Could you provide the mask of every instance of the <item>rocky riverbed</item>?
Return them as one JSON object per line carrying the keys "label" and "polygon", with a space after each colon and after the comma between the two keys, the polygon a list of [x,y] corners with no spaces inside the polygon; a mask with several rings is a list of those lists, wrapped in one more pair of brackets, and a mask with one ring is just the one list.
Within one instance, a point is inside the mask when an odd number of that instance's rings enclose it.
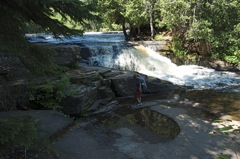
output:
{"label": "rocky riverbed", "polygon": [[[26,99],[25,92],[27,91],[29,82],[34,79],[18,78],[14,78],[7,77],[11,80],[6,81],[4,76],[7,74],[2,74],[4,85],[1,86],[2,99],[15,99],[7,101],[8,106],[4,105],[2,100],[0,118],[5,118],[11,115],[32,115],[36,120],[39,133],[39,139],[49,139],[52,145],[58,154],[56,157],[66,159],[73,159],[84,158],[89,159],[106,158],[133,159],[186,158],[215,158],[220,157],[239,158],[240,154],[239,145],[240,141],[239,128],[240,130],[239,113],[239,94],[233,93],[226,95],[213,91],[191,91],[187,88],[175,85],[170,82],[151,77],[146,77],[148,84],[148,93],[143,95],[143,105],[140,107],[136,107],[136,102],[133,96],[135,88],[135,83],[132,77],[135,72],[125,71],[99,67],[90,67],[83,63],[77,68],[66,72],[70,78],[71,85],[66,89],[74,90],[75,94],[63,100],[61,104],[63,107],[62,113],[49,110],[32,110],[24,111],[16,110],[16,105],[20,102],[25,103]],[[62,61],[63,66],[78,60],[74,50],[71,56],[67,55],[72,60]],[[63,52],[62,57],[67,56]]]}

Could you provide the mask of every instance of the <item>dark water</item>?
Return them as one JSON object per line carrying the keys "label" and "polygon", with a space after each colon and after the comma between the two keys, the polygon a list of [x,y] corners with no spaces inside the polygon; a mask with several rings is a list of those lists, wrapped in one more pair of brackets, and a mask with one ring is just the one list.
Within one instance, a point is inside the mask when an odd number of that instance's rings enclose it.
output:
{"label": "dark water", "polygon": [[124,128],[131,130],[134,134],[129,136],[132,141],[144,143],[149,143],[153,144],[158,143],[164,143],[172,140],[180,133],[180,129],[178,125],[174,120],[169,117],[154,111],[148,108],[135,109],[130,107],[122,106],[110,114],[97,117],[97,120],[92,124],[85,128],[94,135],[95,135],[97,139],[101,142],[106,142],[106,141],[110,142],[112,138],[117,138],[120,136],[116,133],[119,129]]}

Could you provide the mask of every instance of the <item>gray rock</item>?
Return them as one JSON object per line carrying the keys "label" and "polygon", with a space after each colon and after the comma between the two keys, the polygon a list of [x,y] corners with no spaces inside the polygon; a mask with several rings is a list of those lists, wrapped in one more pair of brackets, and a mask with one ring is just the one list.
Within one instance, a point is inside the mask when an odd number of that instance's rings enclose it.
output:
{"label": "gray rock", "polygon": [[94,70],[85,72],[81,69],[74,70],[69,73],[70,79],[70,81],[73,85],[67,88],[69,90],[75,92],[73,96],[67,98],[62,100],[61,104],[63,107],[63,112],[70,115],[86,115],[82,113],[86,113],[88,114],[90,112],[95,111],[99,108],[101,108],[112,102],[115,98],[115,94],[111,88],[110,82],[108,79],[104,79],[99,73]]}
{"label": "gray rock", "polygon": [[69,90],[74,92],[74,95],[66,98],[61,101],[61,106],[63,106],[63,111],[65,114],[72,115],[82,115],[84,111],[85,112],[88,111],[88,110],[97,99],[98,95],[97,87],[94,87],[82,85],[72,85],[66,89],[70,89]]}
{"label": "gray rock", "polygon": [[11,74],[20,75],[29,73],[29,71],[23,64],[18,57],[2,52],[0,52],[0,76],[5,76],[9,74]]}
{"label": "gray rock", "polygon": [[73,124],[73,119],[67,117],[62,113],[50,110],[31,110],[27,111],[16,111],[0,112],[0,117],[1,119],[5,119],[13,115],[16,116],[22,116],[29,115],[33,117],[35,119],[37,128],[39,133],[39,138],[48,139],[52,139],[62,131],[67,128]]}
{"label": "gray rock", "polygon": [[81,58],[86,60],[92,56],[92,54],[89,49],[90,48],[85,47],[81,47],[81,53],[80,54]]}
{"label": "gray rock", "polygon": [[79,61],[81,57],[80,53],[81,55],[81,48],[79,46],[75,45],[59,45],[55,46],[50,46],[54,48],[55,52],[53,60],[56,64],[64,66],[74,66],[77,62],[78,61]]}
{"label": "gray rock", "polygon": [[[106,73],[102,75],[107,79],[111,80],[111,85],[112,89],[118,97],[133,96],[136,89],[136,82],[133,78],[133,76],[136,72],[125,71],[117,70],[111,70],[111,72],[106,72]],[[147,91],[147,93],[172,92],[178,91],[182,89],[182,88],[167,81],[152,77],[149,77],[145,75],[142,76],[145,76],[146,82],[148,86]]]}

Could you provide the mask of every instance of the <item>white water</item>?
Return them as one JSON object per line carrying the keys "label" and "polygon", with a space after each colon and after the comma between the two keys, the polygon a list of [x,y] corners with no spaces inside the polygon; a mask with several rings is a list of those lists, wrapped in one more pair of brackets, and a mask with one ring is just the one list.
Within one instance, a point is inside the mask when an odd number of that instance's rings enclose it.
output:
{"label": "white water", "polygon": [[240,92],[240,76],[236,73],[220,71],[216,71],[212,69],[194,65],[186,65],[178,66],[171,62],[171,60],[148,48],[142,47],[144,46],[140,46],[135,49],[133,48],[127,48],[122,50],[114,60],[111,55],[99,55],[95,56],[92,60],[99,61],[99,65],[111,68],[120,68],[120,69],[136,71],[141,73],[161,79],[169,81],[175,84],[180,85],[190,86],[196,89],[209,89],[222,90],[236,92]]}
{"label": "white water", "polygon": [[81,43],[81,42],[85,43],[89,43],[94,42],[92,43],[103,42],[121,42],[125,41],[124,39],[124,35],[122,34],[103,34],[99,32],[87,32],[82,35],[84,36],[72,36],[69,38],[68,38],[61,36],[57,39],[51,34],[28,34],[24,36],[29,39],[29,41],[34,43],[34,42],[53,43],[57,44],[58,43]]}
{"label": "white water", "polygon": [[138,46],[134,48],[130,47],[127,47],[122,34],[102,34],[96,33],[94,34],[88,33],[81,37],[73,37],[69,39],[64,38],[60,41],[50,36],[43,38],[31,38],[33,42],[39,42],[62,43],[82,43],[88,47],[92,51],[92,56],[89,60],[91,65],[95,65],[102,66],[110,68],[115,68],[127,70],[137,71],[144,74],[166,80],[178,85],[190,86],[196,89],[211,89],[227,91],[236,92],[240,92],[240,75],[235,73],[229,72],[217,71],[216,70],[194,65],[186,65],[178,66],[171,62],[171,60],[148,48],[142,46]]}

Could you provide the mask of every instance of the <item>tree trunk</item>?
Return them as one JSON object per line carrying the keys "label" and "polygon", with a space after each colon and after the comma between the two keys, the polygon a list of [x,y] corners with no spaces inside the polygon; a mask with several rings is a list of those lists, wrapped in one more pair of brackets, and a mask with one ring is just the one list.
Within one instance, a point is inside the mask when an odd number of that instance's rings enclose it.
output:
{"label": "tree trunk", "polygon": [[124,34],[126,42],[127,41],[129,40],[129,37],[126,31],[125,22],[123,22],[122,25],[122,30]]}
{"label": "tree trunk", "polygon": [[154,33],[153,20],[153,6],[154,5],[150,4],[149,9],[149,14],[150,22],[151,36],[152,41],[154,38]]}

